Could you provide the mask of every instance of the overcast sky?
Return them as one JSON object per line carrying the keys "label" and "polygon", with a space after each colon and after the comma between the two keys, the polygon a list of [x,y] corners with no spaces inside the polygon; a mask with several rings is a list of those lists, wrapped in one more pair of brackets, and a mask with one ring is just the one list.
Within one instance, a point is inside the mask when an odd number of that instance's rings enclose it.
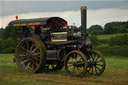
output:
{"label": "overcast sky", "polygon": [[69,24],[75,23],[78,26],[80,26],[80,6],[87,6],[88,8],[88,21],[87,25],[88,27],[92,25],[97,24],[104,26],[105,23],[113,21],[128,21],[128,0],[60,0],[34,0],[0,0],[0,27],[5,27],[11,20],[15,20],[15,16],[18,15],[20,19],[37,18],[41,17],[45,17],[58,16],[63,18],[67,20]]}

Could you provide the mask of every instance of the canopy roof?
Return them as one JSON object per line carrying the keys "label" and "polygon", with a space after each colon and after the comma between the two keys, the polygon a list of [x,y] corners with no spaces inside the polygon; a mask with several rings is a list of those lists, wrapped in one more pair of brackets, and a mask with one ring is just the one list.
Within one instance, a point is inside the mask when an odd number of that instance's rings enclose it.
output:
{"label": "canopy roof", "polygon": [[67,21],[59,17],[48,17],[46,18],[42,18],[28,19],[21,19],[12,21],[7,25],[10,26],[29,26],[38,25],[42,25],[46,27],[50,27],[54,25],[55,26],[60,26],[64,27],[67,26]]}

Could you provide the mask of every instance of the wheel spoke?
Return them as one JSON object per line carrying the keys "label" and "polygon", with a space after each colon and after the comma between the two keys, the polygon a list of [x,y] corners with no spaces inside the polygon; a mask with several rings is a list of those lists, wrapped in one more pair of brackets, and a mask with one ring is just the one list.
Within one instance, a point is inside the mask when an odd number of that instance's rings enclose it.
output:
{"label": "wheel spoke", "polygon": [[33,56],[34,60],[40,61],[40,58],[34,57]]}
{"label": "wheel spoke", "polygon": [[73,62],[71,63],[75,62],[75,60],[72,56],[69,60]]}
{"label": "wheel spoke", "polygon": [[84,65],[85,62],[83,61],[79,62],[76,63],[79,65]]}
{"label": "wheel spoke", "polygon": [[26,59],[26,55],[19,55],[19,58],[23,59],[21,60]]}
{"label": "wheel spoke", "polygon": [[34,53],[33,56],[40,55],[40,51],[39,53]]}
{"label": "wheel spoke", "polygon": [[28,41],[26,41],[27,50],[29,51],[30,50],[30,46]]}
{"label": "wheel spoke", "polygon": [[33,63],[35,66],[36,67],[38,67],[38,64],[36,60],[34,60]]}
{"label": "wheel spoke", "polygon": [[100,71],[101,71],[96,65],[95,67]]}
{"label": "wheel spoke", "polygon": [[93,71],[93,65],[92,68],[92,75],[93,73],[94,69]]}
{"label": "wheel spoke", "polygon": [[80,63],[81,59],[83,61],[81,57],[79,60]]}
{"label": "wheel spoke", "polygon": [[23,47],[20,48],[25,51],[26,53],[27,51],[28,50]]}
{"label": "wheel spoke", "polygon": [[95,65],[95,71],[97,75],[97,70]]}
{"label": "wheel spoke", "polygon": [[77,62],[77,54],[76,53],[74,54],[75,62]]}
{"label": "wheel spoke", "polygon": [[100,61],[96,61],[96,63],[102,62],[102,60],[98,60]]}
{"label": "wheel spoke", "polygon": [[30,67],[30,63],[31,65],[30,61],[25,68],[25,69],[29,69]]}
{"label": "wheel spoke", "polygon": [[39,48],[37,47],[33,49],[35,50],[32,51],[32,53],[36,53],[34,52]]}
{"label": "wheel spoke", "polygon": [[92,61],[94,61],[93,54],[90,55],[92,59]]}
{"label": "wheel spoke", "polygon": [[31,52],[33,50],[34,42],[32,42],[30,49]]}
{"label": "wheel spoke", "polygon": [[32,59],[31,64],[31,69],[34,70],[34,64]]}
{"label": "wheel spoke", "polygon": [[88,72],[90,72],[91,68],[90,66]]}
{"label": "wheel spoke", "polygon": [[100,58],[99,57],[98,55],[95,61],[96,61]]}
{"label": "wheel spoke", "polygon": [[23,64],[26,62],[29,62],[31,60],[27,59],[23,61],[20,63]]}
{"label": "wheel spoke", "polygon": [[36,59],[36,64],[39,65],[38,61]]}
{"label": "wheel spoke", "polygon": [[102,67],[104,65],[99,64],[95,64]]}
{"label": "wheel spoke", "polygon": [[89,55],[89,61],[92,62],[93,61],[91,57],[91,55]]}
{"label": "wheel spoke", "polygon": [[94,60],[95,62],[96,55],[94,52]]}

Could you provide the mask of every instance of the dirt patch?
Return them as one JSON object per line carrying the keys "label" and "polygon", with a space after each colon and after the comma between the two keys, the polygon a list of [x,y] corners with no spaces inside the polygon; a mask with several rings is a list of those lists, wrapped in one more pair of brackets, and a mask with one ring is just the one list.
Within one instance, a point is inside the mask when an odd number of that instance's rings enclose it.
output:
{"label": "dirt patch", "polygon": [[46,80],[36,79],[37,81],[46,82],[52,82],[57,84],[58,85],[86,85],[84,84],[77,84],[73,83],[63,82],[52,80]]}
{"label": "dirt patch", "polygon": [[121,81],[123,82],[119,81],[115,81],[107,80],[99,78],[96,77],[96,80],[95,77],[96,76],[89,78],[91,77],[87,78],[89,77],[83,78],[75,78],[64,75],[56,74],[47,74],[43,73],[35,74],[24,73],[21,75],[22,74],[18,75],[15,75],[15,78],[27,79],[30,78],[37,81],[41,82],[54,83],[57,85],[88,85],[93,84],[100,85],[98,84],[103,85],[101,84],[106,85],[127,85],[128,82],[126,81]]}

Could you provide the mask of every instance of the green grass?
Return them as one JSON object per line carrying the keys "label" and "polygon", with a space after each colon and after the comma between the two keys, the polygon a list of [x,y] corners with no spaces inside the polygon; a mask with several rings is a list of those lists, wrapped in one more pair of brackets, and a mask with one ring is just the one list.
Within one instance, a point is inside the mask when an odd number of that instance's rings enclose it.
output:
{"label": "green grass", "polygon": [[14,55],[12,54],[0,54],[0,85],[127,85],[128,81],[128,57],[117,57],[113,56],[105,57],[106,61],[106,67],[105,71],[102,75],[98,76],[90,75],[86,74],[85,77],[81,78],[73,78],[67,75],[64,69],[60,70],[62,71],[52,72],[48,72],[36,74],[33,74],[20,72],[15,63],[12,62],[12,60],[14,57]]}
{"label": "green grass", "polygon": [[109,39],[116,36],[120,36],[126,34],[128,35],[128,33],[120,33],[116,34],[110,34],[100,35],[96,36],[99,38],[97,39],[104,40],[105,39]]}

